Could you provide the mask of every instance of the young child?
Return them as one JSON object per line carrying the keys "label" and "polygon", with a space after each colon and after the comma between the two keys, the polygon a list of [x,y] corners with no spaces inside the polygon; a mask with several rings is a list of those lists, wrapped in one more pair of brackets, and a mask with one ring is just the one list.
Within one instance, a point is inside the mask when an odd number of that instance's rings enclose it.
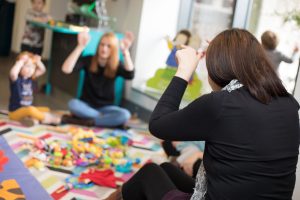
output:
{"label": "young child", "polygon": [[292,57],[288,57],[277,50],[276,49],[277,46],[279,42],[279,40],[277,36],[274,32],[270,31],[266,31],[262,34],[261,38],[262,46],[263,46],[268,57],[271,62],[272,65],[276,71],[277,73],[280,64],[282,61],[288,63],[292,63],[296,54],[298,52],[298,48],[296,45],[293,51]]}
{"label": "young child", "polygon": [[31,52],[35,54],[41,55],[43,50],[43,46],[45,29],[44,28],[32,25],[29,21],[33,21],[42,22],[44,23],[48,22],[51,18],[47,13],[43,12],[46,2],[46,0],[31,0],[32,6],[32,8],[27,10],[26,17],[26,22],[25,31],[22,40],[21,47],[21,51],[26,51]]}
{"label": "young child", "polygon": [[35,120],[47,124],[60,124],[60,118],[53,115],[49,113],[49,108],[45,107],[36,107],[32,106],[33,100],[33,94],[32,83],[33,79],[37,78],[45,73],[46,69],[44,65],[41,61],[41,57],[39,55],[35,55],[29,52],[22,52],[17,58],[16,62],[10,71],[10,90],[11,94],[9,102],[9,118],[13,120],[20,121],[25,125],[30,126],[34,124]]}
{"label": "young child", "polygon": [[180,142],[174,141],[172,142],[166,140],[162,142],[162,146],[165,152],[170,159],[170,162],[176,166],[177,166],[183,169],[188,175],[193,177],[194,178],[195,178],[203,158],[203,155],[205,146],[205,142],[203,141],[188,141]]}

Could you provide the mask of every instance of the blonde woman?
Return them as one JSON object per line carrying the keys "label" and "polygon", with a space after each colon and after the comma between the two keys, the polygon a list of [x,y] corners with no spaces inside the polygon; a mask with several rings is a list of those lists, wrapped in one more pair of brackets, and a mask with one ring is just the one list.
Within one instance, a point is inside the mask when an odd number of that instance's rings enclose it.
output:
{"label": "blonde woman", "polygon": [[90,40],[90,37],[87,31],[78,34],[78,44],[68,57],[63,64],[62,69],[63,73],[70,74],[75,70],[84,69],[85,71],[85,76],[82,96],[78,99],[72,99],[68,105],[70,110],[73,115],[79,118],[92,120],[95,126],[110,127],[122,126],[130,117],[130,112],[123,108],[113,105],[114,99],[114,86],[116,76],[121,76],[127,79],[132,79],[134,76],[134,67],[130,56],[129,49],[133,41],[133,34],[129,32],[125,34],[124,38],[120,43],[120,48],[124,57],[124,63],[121,63],[119,57],[119,42],[115,34],[110,32],[103,35],[99,43],[96,54],[94,56],[80,57],[82,52]]}

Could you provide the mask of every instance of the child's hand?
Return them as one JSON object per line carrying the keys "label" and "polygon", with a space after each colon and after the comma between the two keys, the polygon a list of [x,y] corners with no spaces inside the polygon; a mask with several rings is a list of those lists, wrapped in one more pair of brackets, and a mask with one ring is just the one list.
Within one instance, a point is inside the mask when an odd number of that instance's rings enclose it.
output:
{"label": "child's hand", "polygon": [[25,54],[26,55],[22,55],[19,59],[18,62],[21,62],[22,64],[26,63],[29,59],[29,56]]}
{"label": "child's hand", "polygon": [[32,20],[34,21],[42,23],[47,23],[49,21],[48,18],[49,17],[36,17]]}
{"label": "child's hand", "polygon": [[127,32],[126,31],[125,36],[122,40],[120,44],[120,47],[123,52],[129,50],[129,49],[131,46],[134,40],[134,34],[131,32]]}
{"label": "child's hand", "polygon": [[47,22],[51,20],[53,20],[52,16],[48,15],[47,18]]}
{"label": "child's hand", "polygon": [[295,53],[299,51],[299,47],[297,46],[295,46],[293,50],[294,54]]}
{"label": "child's hand", "polygon": [[203,159],[203,152],[199,151],[191,155],[187,158],[181,163],[180,164],[181,166],[188,175],[192,176],[193,174],[193,167],[195,163],[198,159]]}
{"label": "child's hand", "polygon": [[34,54],[34,60],[36,63],[41,62],[41,56],[36,54],[35,56]]}
{"label": "child's hand", "polygon": [[78,42],[78,46],[83,47],[81,48],[87,47],[85,46],[89,43],[90,39],[90,36],[88,32],[88,30],[86,30],[84,31],[79,33],[77,38]]}
{"label": "child's hand", "polygon": [[175,149],[177,145],[181,143],[182,142],[177,141],[173,141],[171,142],[174,148],[175,146]]}
{"label": "child's hand", "polygon": [[190,176],[194,175],[193,174],[193,168],[194,164],[197,160],[198,158],[196,156],[192,155],[191,156],[184,160],[183,163],[180,164],[183,169],[186,173],[187,174]]}

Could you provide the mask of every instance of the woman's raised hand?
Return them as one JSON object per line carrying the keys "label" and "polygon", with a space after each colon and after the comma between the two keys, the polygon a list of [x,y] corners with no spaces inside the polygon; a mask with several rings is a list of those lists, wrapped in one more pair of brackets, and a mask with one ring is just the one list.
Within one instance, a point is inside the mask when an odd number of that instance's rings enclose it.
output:
{"label": "woman's raised hand", "polygon": [[131,32],[127,31],[125,34],[125,37],[121,40],[120,47],[123,52],[129,50],[129,49],[131,46],[134,40],[134,34]]}
{"label": "woman's raised hand", "polygon": [[199,52],[194,49],[194,48],[183,45],[182,44],[182,49],[177,51],[176,54],[176,58],[178,65],[178,67],[176,75],[177,76],[184,79],[184,80],[189,81],[197,67],[198,63],[199,63],[200,59],[204,57],[204,52]]}
{"label": "woman's raised hand", "polygon": [[83,47],[81,48],[87,47],[85,46],[89,43],[90,39],[90,36],[88,32],[88,30],[84,30],[86,31],[83,31],[79,33],[77,38],[78,42],[78,46]]}

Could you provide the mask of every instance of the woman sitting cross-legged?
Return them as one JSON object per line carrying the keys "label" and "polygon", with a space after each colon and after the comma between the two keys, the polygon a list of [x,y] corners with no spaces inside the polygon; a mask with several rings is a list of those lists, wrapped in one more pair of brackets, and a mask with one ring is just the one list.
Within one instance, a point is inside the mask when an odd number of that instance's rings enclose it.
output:
{"label": "woman sitting cross-legged", "polygon": [[129,32],[125,34],[125,38],[121,42],[121,50],[124,57],[124,64],[120,62],[119,55],[119,43],[117,38],[114,33],[105,33],[102,37],[99,43],[96,55],[79,58],[83,50],[88,43],[90,38],[88,32],[82,32],[78,34],[78,44],[63,64],[62,71],[67,74],[72,73],[73,70],[85,69],[85,76],[83,88],[83,93],[80,99],[72,99],[68,104],[70,112],[77,118],[63,117],[62,122],[69,123],[76,123],[88,125],[94,125],[104,127],[115,127],[122,126],[130,117],[130,112],[127,110],[118,106],[113,105],[114,99],[114,90],[115,80],[117,76],[121,76],[127,79],[132,79],[134,75],[134,67],[130,56],[129,49],[133,41],[133,34]]}

